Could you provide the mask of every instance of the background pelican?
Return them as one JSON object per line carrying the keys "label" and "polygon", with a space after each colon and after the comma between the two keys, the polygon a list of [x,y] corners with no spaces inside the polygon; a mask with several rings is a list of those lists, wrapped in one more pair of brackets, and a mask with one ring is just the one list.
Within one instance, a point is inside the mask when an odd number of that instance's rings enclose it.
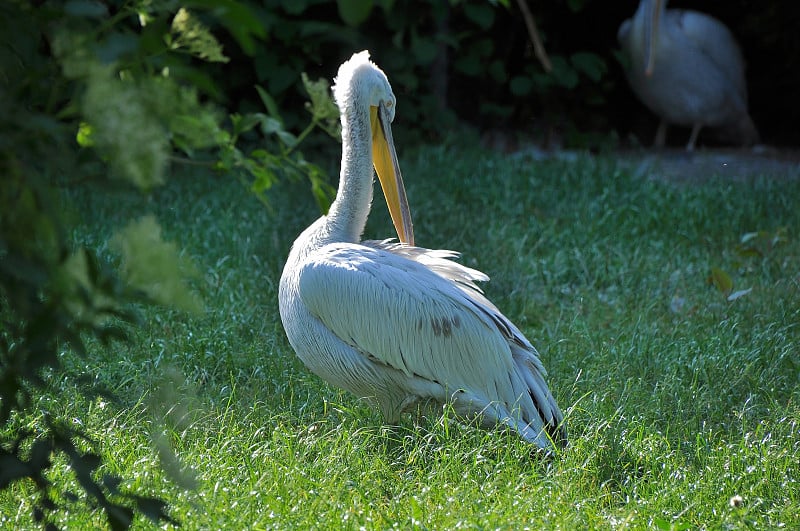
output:
{"label": "background pelican", "polygon": [[[448,260],[458,255],[450,251],[436,251],[414,247],[411,219],[390,131],[396,100],[387,79],[364,50],[340,66],[333,90],[342,120],[342,158],[339,189],[328,214],[317,220],[295,240],[282,274],[279,289],[281,319],[291,345],[308,368],[328,382],[376,402],[390,423],[419,401],[428,399],[451,404],[459,415],[479,419],[484,426],[502,424],[518,432],[522,438],[544,448],[567,441],[562,414],[544,380],[545,371],[532,344],[482,293],[474,282],[488,280],[484,274]],[[401,243],[386,241],[360,241],[372,202],[373,163]]]}
{"label": "background pelican", "polygon": [[693,150],[700,129],[704,126],[731,128],[743,145],[758,142],[758,134],[748,114],[744,61],[735,40],[725,25],[710,16],[694,11],[674,9],[666,10],[666,0],[641,0],[634,16],[623,22],[618,31],[618,41],[630,60],[630,65],[626,72],[629,83],[637,96],[647,107],[661,118],[655,142],[658,146],[664,145],[667,123],[693,127],[686,150]]}

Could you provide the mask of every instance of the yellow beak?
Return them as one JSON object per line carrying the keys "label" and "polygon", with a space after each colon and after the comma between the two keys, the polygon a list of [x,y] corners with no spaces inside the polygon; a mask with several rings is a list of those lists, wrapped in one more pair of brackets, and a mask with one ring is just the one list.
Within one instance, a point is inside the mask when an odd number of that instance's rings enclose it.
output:
{"label": "yellow beak", "polygon": [[370,117],[372,133],[372,141],[373,163],[384,193],[391,217],[400,241],[410,245],[414,245],[413,227],[407,198],[392,137],[389,116],[385,107],[382,103],[375,107],[370,108]]}
{"label": "yellow beak", "polygon": [[645,15],[645,50],[646,64],[645,73],[646,77],[652,76],[655,65],[655,60],[658,36],[663,0],[654,0],[648,3],[648,11]]}

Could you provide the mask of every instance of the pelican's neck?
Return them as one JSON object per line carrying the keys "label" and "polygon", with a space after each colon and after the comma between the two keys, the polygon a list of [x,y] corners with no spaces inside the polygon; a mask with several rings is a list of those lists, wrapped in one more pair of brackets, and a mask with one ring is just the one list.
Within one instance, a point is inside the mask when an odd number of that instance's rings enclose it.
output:
{"label": "pelican's neck", "polygon": [[635,16],[639,16],[643,17],[649,13],[653,13],[657,8],[662,15],[666,9],[667,4],[667,0],[665,0],[656,5],[656,0],[641,0],[637,9]]}
{"label": "pelican's neck", "polygon": [[328,235],[334,241],[359,242],[365,227],[373,196],[373,177],[372,144],[369,107],[351,99],[342,110],[342,155],[339,185],[336,198],[331,205],[326,221]]}

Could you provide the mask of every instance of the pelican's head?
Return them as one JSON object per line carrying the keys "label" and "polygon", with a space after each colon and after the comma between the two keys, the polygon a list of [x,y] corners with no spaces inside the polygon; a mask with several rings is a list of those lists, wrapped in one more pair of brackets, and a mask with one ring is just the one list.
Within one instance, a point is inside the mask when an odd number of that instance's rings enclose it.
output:
{"label": "pelican's head", "polygon": [[396,98],[386,75],[379,67],[369,60],[369,52],[365,50],[354,54],[340,66],[332,90],[337,104],[341,111],[345,112],[351,108],[357,108],[367,105],[374,107],[385,106],[391,121],[394,117]]}
{"label": "pelican's head", "polygon": [[369,52],[365,50],[355,54],[340,66],[333,89],[334,98],[341,112],[343,127],[348,126],[349,114],[369,109],[372,146],[372,158],[396,231],[401,242],[413,245],[414,241],[410,211],[394,145],[390,125],[395,116],[396,98],[385,74],[380,68],[369,60]]}

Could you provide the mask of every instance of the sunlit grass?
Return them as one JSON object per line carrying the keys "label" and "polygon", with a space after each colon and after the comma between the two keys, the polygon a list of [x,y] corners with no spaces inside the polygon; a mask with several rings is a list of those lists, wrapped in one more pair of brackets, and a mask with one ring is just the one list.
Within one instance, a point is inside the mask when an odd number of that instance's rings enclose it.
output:
{"label": "sunlit grass", "polygon": [[[73,396],[70,404],[43,397],[41,407],[82,421],[127,487],[168,498],[172,513],[187,529],[344,528],[513,529],[574,528],[792,528],[800,525],[800,351],[800,180],[763,177],[734,183],[712,178],[701,184],[672,184],[632,175],[609,158],[548,161],[427,147],[402,159],[419,245],[460,250],[465,263],[491,275],[485,292],[539,347],[556,398],[568,415],[570,445],[551,460],[541,459],[513,435],[459,425],[446,409],[407,419],[391,428],[366,404],[321,382],[298,362],[283,335],[277,311],[277,281],[293,238],[317,216],[312,197],[302,184],[284,185],[275,191],[273,217],[233,179],[181,174],[147,200],[118,191],[85,189],[72,196],[82,223],[78,239],[102,247],[113,230],[133,216],[155,212],[167,238],[177,241],[201,272],[196,284],[207,306],[200,316],[150,309],[134,344],[109,351],[94,349],[86,361],[68,357],[68,373],[92,372],[116,392],[119,402]],[[0,526],[30,527],[30,487],[23,484],[0,496]],[[759,256],[745,256],[737,246],[745,233],[762,231],[772,234],[785,226],[787,238]],[[152,441],[168,442],[179,458],[184,486],[168,481]],[[737,289],[753,290],[732,302],[707,280],[712,266],[726,271]],[[365,237],[386,237],[392,229],[379,194]],[[61,524],[78,529],[103,523],[99,515],[77,511],[62,515]],[[56,481],[71,481],[69,472],[55,467]]]}

